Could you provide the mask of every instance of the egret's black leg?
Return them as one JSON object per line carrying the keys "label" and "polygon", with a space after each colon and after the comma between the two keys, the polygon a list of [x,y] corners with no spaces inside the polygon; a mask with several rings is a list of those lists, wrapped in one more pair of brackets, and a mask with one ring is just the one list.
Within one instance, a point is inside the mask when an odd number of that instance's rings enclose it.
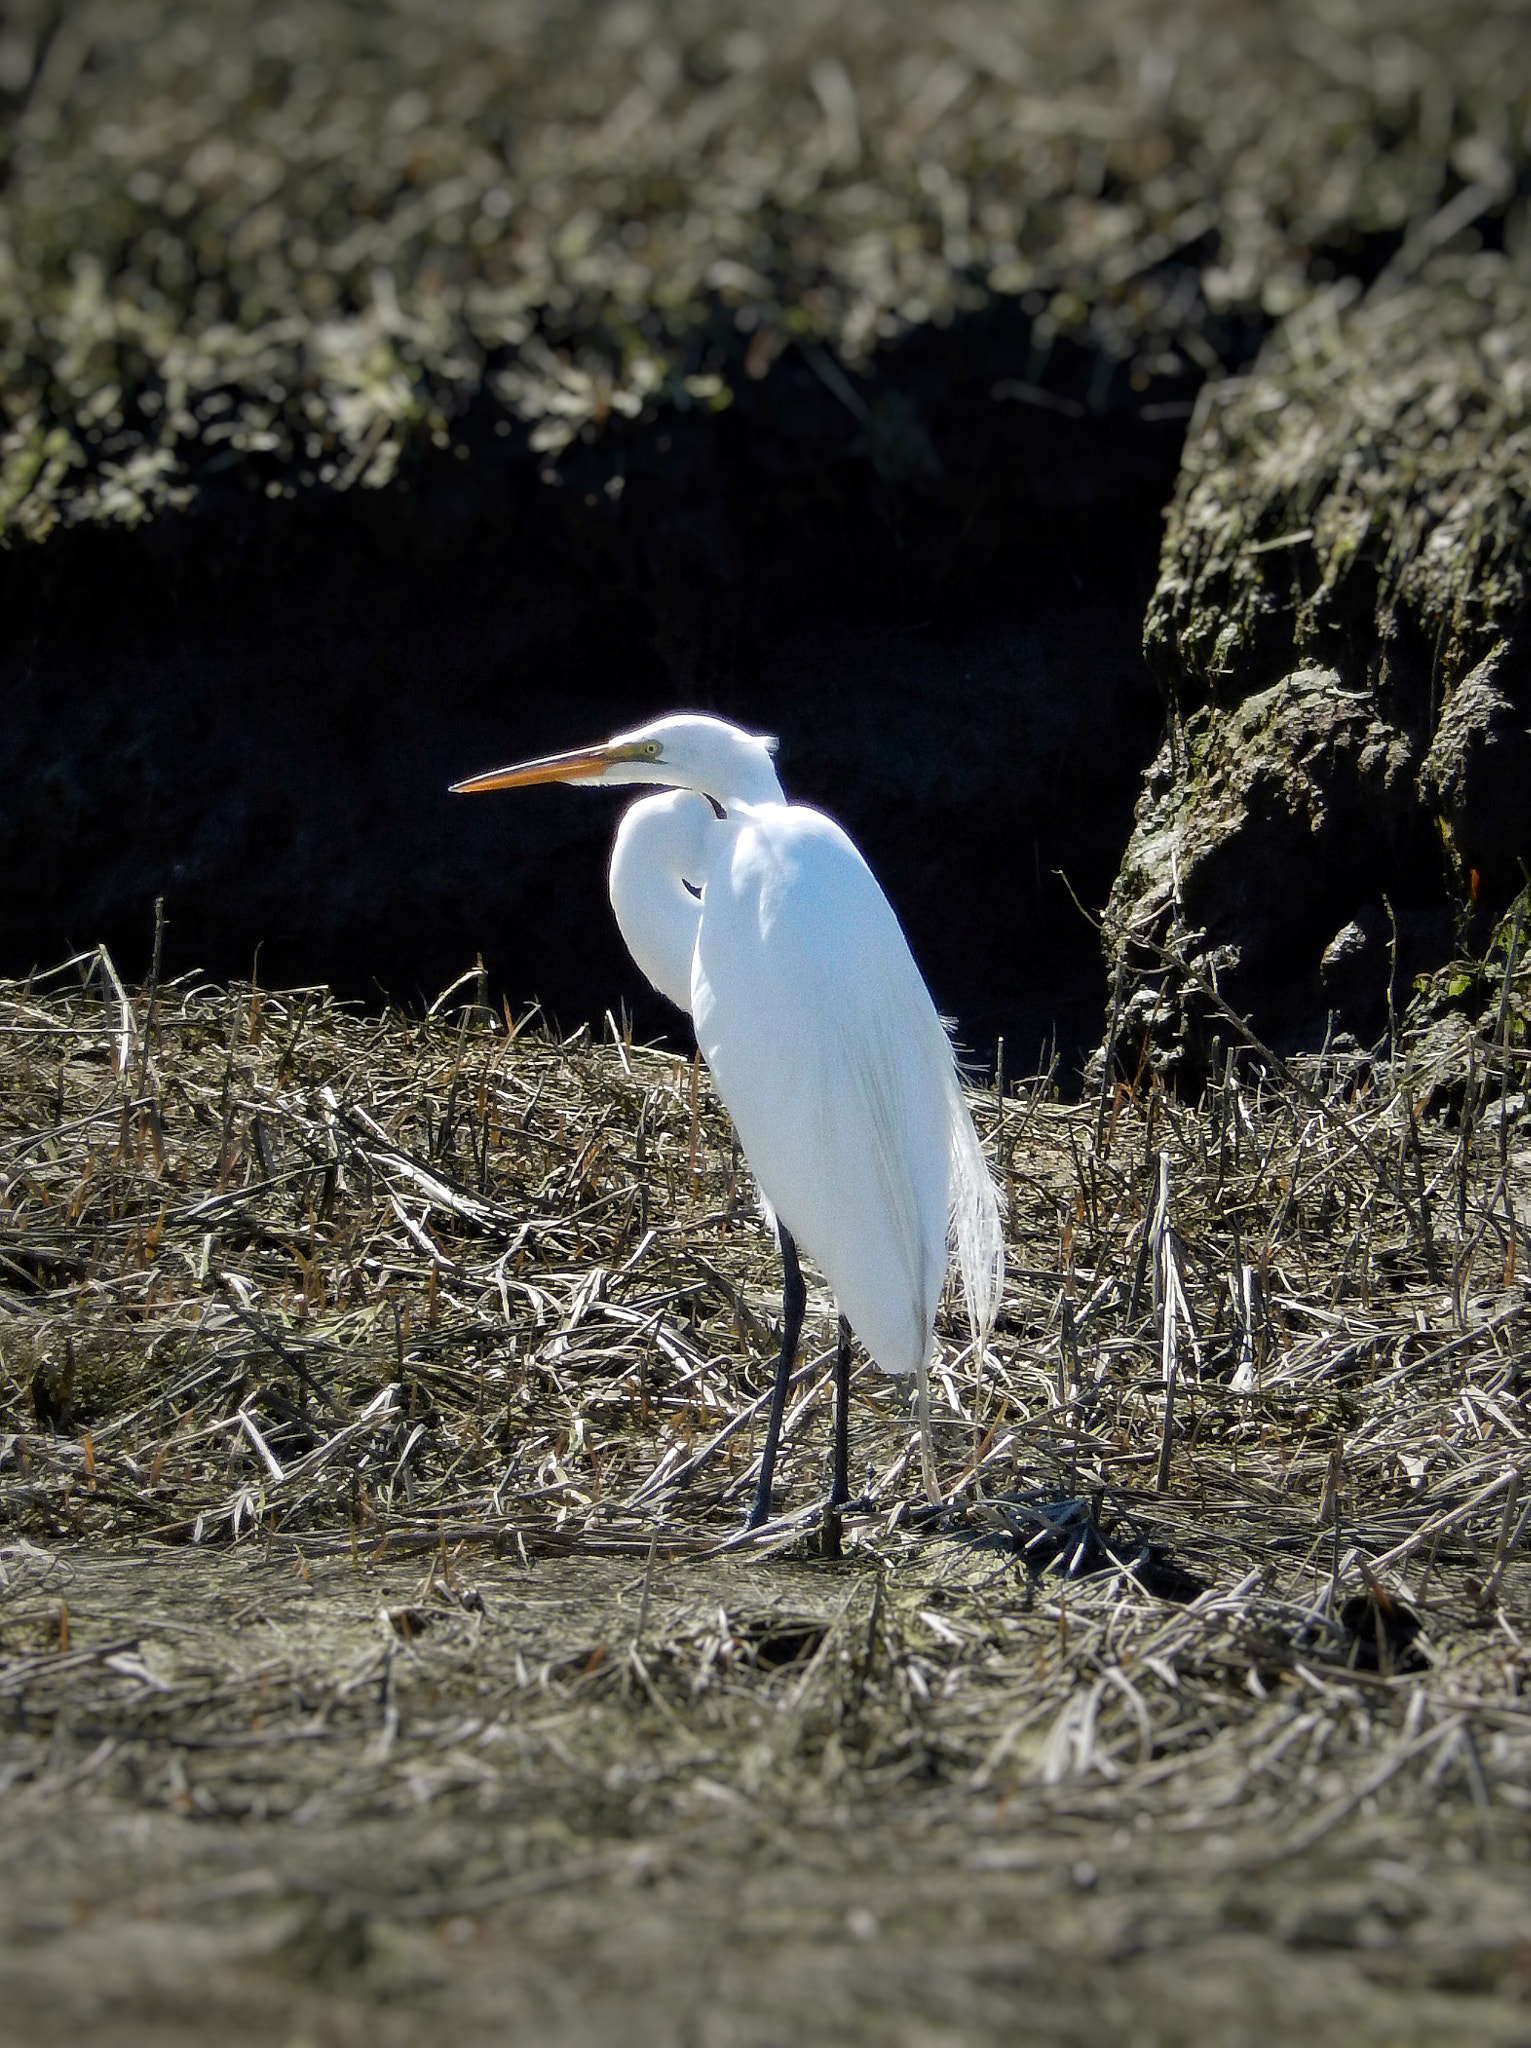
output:
{"label": "egret's black leg", "polygon": [[834,1561],[842,1555],[842,1525],[841,1510],[850,1498],[848,1479],[848,1426],[851,1328],[843,1313],[838,1322],[838,1341],[834,1374],[834,1407],[831,1488],[823,1529],[822,1556]]}
{"label": "egret's black leg", "polygon": [[746,1526],[756,1528],[769,1519],[774,1468],[786,1404],[788,1388],[796,1356],[806,1304],[806,1288],[802,1278],[795,1244],[788,1230],[778,1220],[778,1233],[784,1269],[781,1345],[775,1386],[769,1413],[756,1497]]}
{"label": "egret's black leg", "polygon": [[830,1502],[832,1508],[843,1506],[851,1498],[848,1477],[848,1425],[851,1366],[851,1327],[843,1313],[839,1318],[834,1385],[834,1424]]}

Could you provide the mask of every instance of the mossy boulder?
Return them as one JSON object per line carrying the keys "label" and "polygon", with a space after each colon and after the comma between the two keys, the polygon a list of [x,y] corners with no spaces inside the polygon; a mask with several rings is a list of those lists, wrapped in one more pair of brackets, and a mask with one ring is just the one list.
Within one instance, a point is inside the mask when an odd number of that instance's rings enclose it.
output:
{"label": "mossy boulder", "polygon": [[1194,984],[1208,979],[1278,1045],[1311,1044],[1332,1027],[1369,1035],[1412,980],[1502,913],[1531,862],[1531,673],[1528,669],[1528,514],[1531,492],[1531,289],[1502,255],[1438,260],[1410,283],[1397,265],[1362,298],[1354,286],[1314,302],[1284,327],[1249,378],[1209,389],[1188,442],[1144,635],[1147,655],[1167,700],[1169,736],[1148,776],[1106,918],[1106,948],[1128,976],[1127,1034],[1189,1078],[1203,1063],[1209,1024]]}

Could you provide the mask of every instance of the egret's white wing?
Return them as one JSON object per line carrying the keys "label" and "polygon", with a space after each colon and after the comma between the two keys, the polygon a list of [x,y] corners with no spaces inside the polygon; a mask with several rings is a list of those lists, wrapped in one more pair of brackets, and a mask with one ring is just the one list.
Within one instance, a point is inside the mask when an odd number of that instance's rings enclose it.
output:
{"label": "egret's white wing", "polygon": [[766,1198],[807,1254],[820,1266],[857,1333],[880,1365],[896,1374],[916,1370],[928,1348],[952,1231],[962,1254],[969,1306],[980,1332],[991,1321],[1002,1252],[993,1188],[957,1085],[951,1048],[891,908],[853,843],[834,822],[805,806],[741,806],[737,829],[709,868],[692,981],[692,1005],[698,1038]]}

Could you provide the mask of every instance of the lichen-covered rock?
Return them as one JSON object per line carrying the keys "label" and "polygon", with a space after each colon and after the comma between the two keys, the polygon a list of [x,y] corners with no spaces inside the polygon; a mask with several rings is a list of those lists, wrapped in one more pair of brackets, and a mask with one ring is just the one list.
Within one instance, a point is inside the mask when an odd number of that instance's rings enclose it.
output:
{"label": "lichen-covered rock", "polygon": [[[1277,1043],[1309,1043],[1334,1024],[1369,1034],[1412,975],[1444,960],[1454,937],[1502,912],[1531,860],[1531,673],[1526,658],[1531,522],[1531,289],[1504,257],[1440,258],[1416,284],[1385,275],[1365,300],[1340,292],[1291,321],[1249,379],[1210,392],[1187,448],[1144,639],[1169,705],[1171,737],[1150,773],[1106,918],[1107,946],[1136,979],[1128,1025],[1189,1077],[1204,1057],[1207,1017],[1192,984],[1216,970],[1220,992]],[[1169,940],[1191,968],[1160,970]]]}
{"label": "lichen-covered rock", "polygon": [[[1385,1003],[1389,961],[1383,902],[1400,871],[1415,871],[1431,850],[1421,831],[1416,785],[1417,756],[1409,734],[1380,716],[1372,693],[1346,690],[1334,670],[1310,667],[1295,672],[1231,708],[1205,704],[1165,746],[1152,768],[1112,899],[1113,938],[1138,974],[1158,967],[1157,943],[1173,928],[1201,935],[1193,950],[1224,997],[1238,1009],[1257,1008],[1268,1033],[1287,1041],[1322,1035],[1331,1009],[1348,1021]],[[1130,1030],[1151,1024],[1161,1052],[1197,1062],[1199,1046],[1185,1043],[1184,987],[1156,976],[1153,993],[1136,990],[1128,1012]]]}
{"label": "lichen-covered rock", "polygon": [[1286,324],[1249,378],[1214,387],[1188,441],[1144,636],[1149,661],[1182,718],[1203,701],[1232,704],[1307,659],[1334,666],[1346,687],[1373,689],[1387,716],[1431,729],[1450,689],[1514,631],[1526,612],[1528,507],[1531,503],[1531,279],[1498,256],[1438,264],[1416,285],[1374,290],[1357,304],[1358,287],[1348,283]]}
{"label": "lichen-covered rock", "polygon": [[1517,662],[1503,643],[1451,692],[1421,771],[1421,794],[1442,822],[1450,850],[1470,896],[1478,896],[1486,882],[1495,901],[1499,899],[1531,849],[1531,691],[1527,687],[1524,654]]}

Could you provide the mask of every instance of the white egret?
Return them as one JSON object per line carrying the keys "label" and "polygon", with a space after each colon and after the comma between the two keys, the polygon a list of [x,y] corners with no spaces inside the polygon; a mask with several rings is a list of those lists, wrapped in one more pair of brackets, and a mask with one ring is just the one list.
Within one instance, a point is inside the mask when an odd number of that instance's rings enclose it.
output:
{"label": "white egret", "polygon": [[841,1311],[830,1510],[847,1501],[848,1324],[885,1372],[916,1375],[926,1490],[939,1499],[929,1423],[928,1371],[935,1317],[951,1249],[957,1253],[974,1340],[980,1348],[994,1321],[1003,1280],[1003,1242],[996,1194],[958,1081],[953,1051],[894,912],[853,841],[828,815],[785,799],[773,764],[776,742],[707,716],[674,714],[596,745],[476,776],[453,787],[467,794],[543,783],[664,785],[668,792],[635,802],[620,819],[608,880],[616,921],[637,965],[658,990],[686,1011],[777,1231],[785,1269],[781,1351],[750,1526],[768,1520],[775,1455],[806,1302],[797,1245],[823,1270]]}

